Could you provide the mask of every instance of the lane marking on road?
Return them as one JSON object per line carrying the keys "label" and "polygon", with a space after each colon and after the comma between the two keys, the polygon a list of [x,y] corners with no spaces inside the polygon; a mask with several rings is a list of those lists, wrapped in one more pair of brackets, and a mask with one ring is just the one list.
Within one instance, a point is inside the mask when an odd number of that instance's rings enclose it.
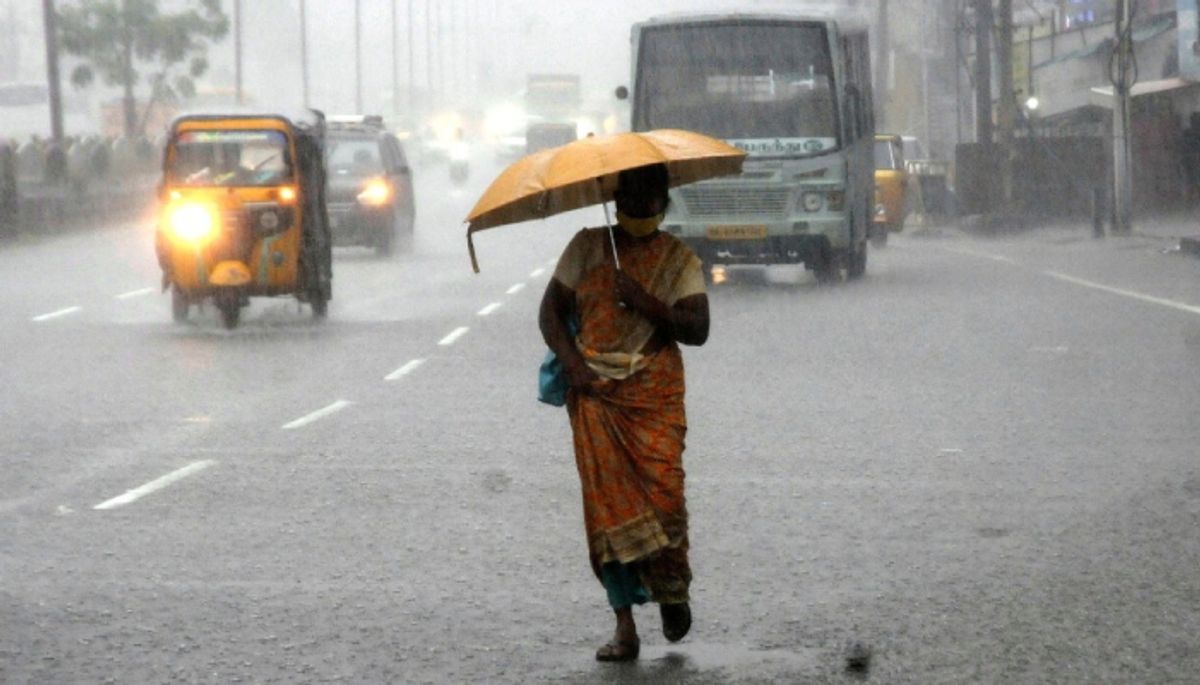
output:
{"label": "lane marking on road", "polygon": [[306,425],[344,409],[352,404],[350,401],[339,399],[327,406],[286,424],[282,426],[282,430],[292,430]]}
{"label": "lane marking on road", "polygon": [[33,322],[41,322],[69,315],[81,311],[81,306],[73,306],[40,315],[31,318]]}
{"label": "lane marking on road", "polygon": [[129,504],[149,494],[166,487],[184,478],[217,464],[215,460],[203,460],[195,462],[125,493],[94,506],[94,510],[108,510]]}
{"label": "lane marking on road", "polygon": [[115,296],[115,299],[124,300],[146,295],[153,293],[155,289],[151,287],[144,288],[124,293]]}
{"label": "lane marking on road", "polygon": [[477,312],[478,316],[484,317],[489,315],[501,307],[502,303],[498,302],[494,302],[489,304]]}
{"label": "lane marking on road", "polygon": [[544,274],[546,270],[540,267],[530,272],[529,277],[532,278],[537,278]]}
{"label": "lane marking on road", "polygon": [[448,346],[453,344],[461,337],[469,331],[469,327],[460,327],[455,329],[444,337],[438,343],[439,346]]}
{"label": "lane marking on road", "polygon": [[1113,287],[1053,271],[1043,271],[1044,274],[1065,282],[1114,294],[1195,314],[1200,314],[1200,306],[1192,305],[1185,303]]}
{"label": "lane marking on road", "polygon": [[1060,345],[1056,346],[1035,346],[1030,348],[1030,351],[1036,353],[1059,354],[1064,354],[1069,351],[1069,347],[1064,345]]}
{"label": "lane marking on road", "polygon": [[413,359],[408,362],[385,377],[385,381],[394,381],[410,373],[420,366],[425,362],[425,359]]}
{"label": "lane marking on road", "polygon": [[524,282],[518,283],[510,287],[506,292],[507,295],[511,295],[515,294],[519,292],[526,287]]}
{"label": "lane marking on road", "polygon": [[943,249],[949,252],[987,259],[993,261],[1011,264],[1018,264],[1015,260],[1005,256],[963,248],[943,247]]}

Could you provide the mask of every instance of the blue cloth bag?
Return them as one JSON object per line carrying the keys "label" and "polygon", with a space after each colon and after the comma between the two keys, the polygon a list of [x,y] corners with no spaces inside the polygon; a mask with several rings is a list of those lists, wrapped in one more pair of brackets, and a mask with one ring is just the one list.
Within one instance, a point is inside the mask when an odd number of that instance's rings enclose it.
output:
{"label": "blue cloth bag", "polygon": [[[560,407],[565,405],[568,386],[564,364],[552,350],[548,350],[539,368],[538,381],[538,400],[549,405]],[[576,316],[572,314],[567,321],[569,333],[573,337],[578,333],[579,327]]]}

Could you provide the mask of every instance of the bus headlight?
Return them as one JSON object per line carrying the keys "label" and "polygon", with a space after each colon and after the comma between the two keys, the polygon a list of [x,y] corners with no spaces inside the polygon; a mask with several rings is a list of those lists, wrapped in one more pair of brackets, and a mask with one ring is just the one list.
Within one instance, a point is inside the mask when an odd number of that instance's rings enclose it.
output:
{"label": "bus headlight", "polygon": [[830,211],[839,212],[844,210],[845,206],[845,191],[831,191],[828,195],[828,208]]}
{"label": "bus headlight", "polygon": [[805,211],[810,212],[815,212],[820,210],[824,203],[824,198],[820,193],[814,192],[805,192],[802,197],[802,204]]}
{"label": "bus headlight", "polygon": [[213,208],[204,204],[194,203],[183,203],[170,208],[168,215],[168,225],[172,233],[178,238],[188,242],[199,243],[210,239],[217,230],[217,217]]}
{"label": "bus headlight", "polygon": [[380,206],[386,204],[391,198],[392,194],[392,190],[389,184],[385,181],[381,179],[373,179],[367,183],[362,191],[358,194],[357,199],[360,203],[370,206]]}

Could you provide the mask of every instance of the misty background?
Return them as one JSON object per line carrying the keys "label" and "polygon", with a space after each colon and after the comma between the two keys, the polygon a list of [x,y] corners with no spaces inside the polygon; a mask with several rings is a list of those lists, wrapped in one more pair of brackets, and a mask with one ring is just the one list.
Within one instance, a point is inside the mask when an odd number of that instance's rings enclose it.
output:
{"label": "misty background", "polygon": [[[679,12],[781,9],[793,10],[822,3],[765,1],[629,0],[601,3],[584,0],[310,0],[306,2],[310,105],[330,113],[356,112],[355,19],[357,5],[361,30],[363,112],[402,115],[411,97],[435,107],[479,106],[518,97],[530,72],[580,73],[586,103],[612,101],[615,87],[630,82],[630,28],[633,23],[658,15]],[[244,102],[252,109],[290,111],[303,106],[301,0],[241,0]],[[31,0],[0,0],[0,83],[46,83],[42,4]],[[80,91],[69,83],[69,75],[77,60],[63,53],[61,62],[67,135],[100,132],[100,104],[120,97],[118,90],[98,84]],[[209,49],[210,70],[198,82],[196,103],[181,102],[181,110],[230,97],[236,83],[235,30]],[[5,136],[49,135],[48,105],[6,111]],[[162,0],[164,12],[187,4],[179,0]],[[222,9],[233,21],[236,3],[222,0]],[[398,85],[399,102],[393,102],[393,84]],[[868,6],[867,1],[835,3]],[[58,0],[58,6],[72,5],[72,0]]]}

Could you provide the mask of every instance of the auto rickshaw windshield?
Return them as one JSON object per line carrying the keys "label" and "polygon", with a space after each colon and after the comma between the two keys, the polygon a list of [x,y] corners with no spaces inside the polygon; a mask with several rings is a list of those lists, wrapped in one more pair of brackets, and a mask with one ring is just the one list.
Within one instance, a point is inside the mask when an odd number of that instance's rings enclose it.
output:
{"label": "auto rickshaw windshield", "polygon": [[267,186],[290,182],[293,176],[293,168],[287,137],[283,132],[271,130],[213,130],[209,131],[185,131],[178,134],[173,142],[168,171],[170,183],[181,186]]}

